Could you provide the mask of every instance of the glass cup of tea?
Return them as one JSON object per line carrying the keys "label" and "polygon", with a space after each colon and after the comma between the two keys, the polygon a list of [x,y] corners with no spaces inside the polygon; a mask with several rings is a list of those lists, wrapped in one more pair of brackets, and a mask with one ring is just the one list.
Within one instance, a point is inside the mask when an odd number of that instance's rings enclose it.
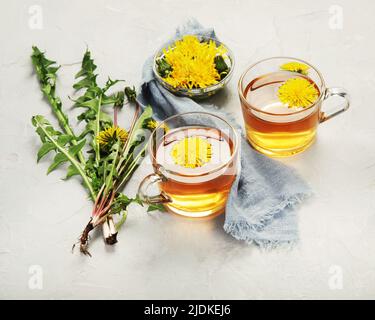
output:
{"label": "glass cup of tea", "polygon": [[202,112],[190,112],[173,116],[160,123],[150,136],[149,143],[149,153],[154,173],[144,178],[139,187],[138,194],[141,200],[149,204],[162,203],[169,212],[188,217],[212,217],[224,212],[226,202],[237,172],[239,139],[235,130],[227,121],[213,114]]}
{"label": "glass cup of tea", "polygon": [[[247,138],[253,148],[268,156],[277,157],[284,157],[299,153],[307,149],[315,141],[317,125],[347,110],[350,104],[347,92],[341,88],[327,88],[320,72],[310,64],[298,59],[286,57],[275,57],[260,61],[250,66],[242,75],[238,84],[238,88],[245,125]],[[332,111],[326,112],[322,110],[322,102],[333,96],[338,96],[344,101]],[[305,87],[307,87],[308,98],[315,97],[308,106],[306,103],[309,99],[302,100],[301,105],[294,105],[285,102],[285,97],[295,101],[295,94],[306,94]],[[280,87],[289,82],[288,89],[280,93]]]}

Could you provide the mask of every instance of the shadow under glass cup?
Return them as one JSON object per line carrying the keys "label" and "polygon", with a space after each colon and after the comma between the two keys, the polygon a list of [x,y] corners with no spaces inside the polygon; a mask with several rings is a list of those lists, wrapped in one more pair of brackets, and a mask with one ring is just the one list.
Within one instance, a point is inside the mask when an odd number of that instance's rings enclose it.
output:
{"label": "shadow under glass cup", "polygon": [[221,118],[210,113],[198,112],[191,112],[173,116],[160,123],[151,136],[149,142],[149,152],[154,172],[143,180],[139,187],[138,194],[141,200],[149,204],[162,203],[169,212],[188,217],[201,217],[215,216],[224,212],[226,202],[237,172],[238,150],[238,136],[234,128]]}
{"label": "shadow under glass cup", "polygon": [[[247,138],[251,145],[257,150],[264,154],[274,157],[285,157],[305,151],[314,142],[318,124],[332,118],[349,108],[349,100],[347,92],[341,88],[326,88],[324,80],[319,71],[309,63],[298,59],[286,57],[274,57],[255,63],[244,72],[239,80],[238,89],[244,120]],[[278,96],[278,89],[284,82],[293,78],[304,78],[314,85],[318,92],[318,98],[313,104],[307,107],[290,108],[281,102]],[[328,113],[322,111],[322,102],[332,96],[340,96],[344,102],[334,110]],[[308,70],[296,70],[290,71],[284,70],[280,67],[288,63],[303,64]]]}

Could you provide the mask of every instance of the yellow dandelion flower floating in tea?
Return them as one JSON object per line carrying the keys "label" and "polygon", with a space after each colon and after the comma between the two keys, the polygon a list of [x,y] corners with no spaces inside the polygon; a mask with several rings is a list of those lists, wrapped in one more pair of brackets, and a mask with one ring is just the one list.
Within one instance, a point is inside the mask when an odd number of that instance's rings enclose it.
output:
{"label": "yellow dandelion flower floating in tea", "polygon": [[105,130],[99,132],[99,133],[96,138],[97,143],[98,143],[101,148],[105,148],[109,147],[120,139],[121,143],[125,143],[126,140],[128,136],[128,132],[124,129],[123,129],[116,126],[114,127],[110,127]]}
{"label": "yellow dandelion flower floating in tea", "polygon": [[227,49],[223,45],[217,46],[213,40],[205,41],[200,41],[197,36],[191,35],[185,35],[182,39],[177,41],[171,46],[163,50],[164,55],[163,59],[158,61],[159,72],[166,82],[172,86],[190,89],[195,88],[204,88],[219,82],[222,76],[226,75],[229,69],[225,62]]}
{"label": "yellow dandelion flower floating in tea", "polygon": [[301,74],[306,75],[308,74],[309,66],[305,64],[298,62],[290,62],[282,65],[280,67],[282,70],[294,72],[301,73]]}
{"label": "yellow dandelion flower floating in tea", "polygon": [[174,145],[171,152],[171,155],[175,163],[176,164],[188,168],[194,168],[202,166],[211,160],[212,154],[212,148],[210,143],[206,139],[198,137],[189,137],[185,138]]}
{"label": "yellow dandelion flower floating in tea", "polygon": [[308,107],[316,101],[319,96],[319,92],[315,85],[306,79],[302,78],[291,78],[286,81],[279,87],[278,92],[278,96],[281,102],[282,102],[290,107]]}

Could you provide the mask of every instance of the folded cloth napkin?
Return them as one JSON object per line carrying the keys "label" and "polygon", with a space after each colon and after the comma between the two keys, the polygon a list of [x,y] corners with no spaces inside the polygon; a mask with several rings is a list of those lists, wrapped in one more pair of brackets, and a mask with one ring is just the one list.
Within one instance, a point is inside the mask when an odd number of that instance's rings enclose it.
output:
{"label": "folded cloth napkin", "polygon": [[[237,239],[256,244],[264,248],[271,248],[283,244],[294,244],[298,239],[298,227],[295,206],[312,193],[309,186],[299,177],[293,169],[275,160],[268,158],[252,149],[241,132],[241,163],[239,172],[234,183],[226,205],[224,230]],[[157,82],[153,73],[153,56],[145,62],[143,69],[143,82],[138,100],[143,107],[148,104],[152,105],[156,119],[162,120],[177,113],[196,111],[209,111],[223,117],[223,112],[213,108],[208,109],[189,98],[176,96],[165,89]],[[195,20],[190,20],[178,28],[173,39],[179,38],[185,34],[195,34],[215,38],[214,29],[204,28]],[[224,114],[225,119],[232,118],[229,114]],[[231,121],[235,127],[240,127]]]}

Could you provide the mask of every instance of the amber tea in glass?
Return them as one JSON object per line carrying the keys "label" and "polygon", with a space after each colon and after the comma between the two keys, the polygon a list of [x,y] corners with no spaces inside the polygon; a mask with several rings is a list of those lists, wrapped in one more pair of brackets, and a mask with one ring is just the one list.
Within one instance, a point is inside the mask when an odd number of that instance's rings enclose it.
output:
{"label": "amber tea in glass", "polygon": [[[145,178],[139,189],[139,195],[147,203],[163,203],[168,211],[184,216],[193,217],[201,217],[214,216],[223,212],[232,185],[236,175],[238,146],[237,135],[233,128],[224,120],[214,115],[207,113],[193,112],[174,116],[164,121],[151,135],[149,145],[150,156],[155,173]],[[157,184],[158,190],[157,195],[152,195],[150,191],[153,184]]]}
{"label": "amber tea in glass", "polygon": [[[289,156],[304,151],[314,142],[318,124],[348,109],[349,102],[345,89],[335,88],[326,88],[322,76],[316,69],[306,62],[297,59],[280,57],[267,59],[257,63],[246,70],[239,81],[239,92],[247,138],[251,145],[257,150],[269,156],[280,157]],[[305,79],[315,87],[318,99],[308,107],[291,107],[280,101],[278,94],[279,87],[291,78]],[[342,97],[345,102],[339,109],[329,114],[322,112],[322,102],[333,94]],[[283,70],[281,66],[291,63],[297,65],[302,64],[306,69],[303,73],[298,70]]]}

